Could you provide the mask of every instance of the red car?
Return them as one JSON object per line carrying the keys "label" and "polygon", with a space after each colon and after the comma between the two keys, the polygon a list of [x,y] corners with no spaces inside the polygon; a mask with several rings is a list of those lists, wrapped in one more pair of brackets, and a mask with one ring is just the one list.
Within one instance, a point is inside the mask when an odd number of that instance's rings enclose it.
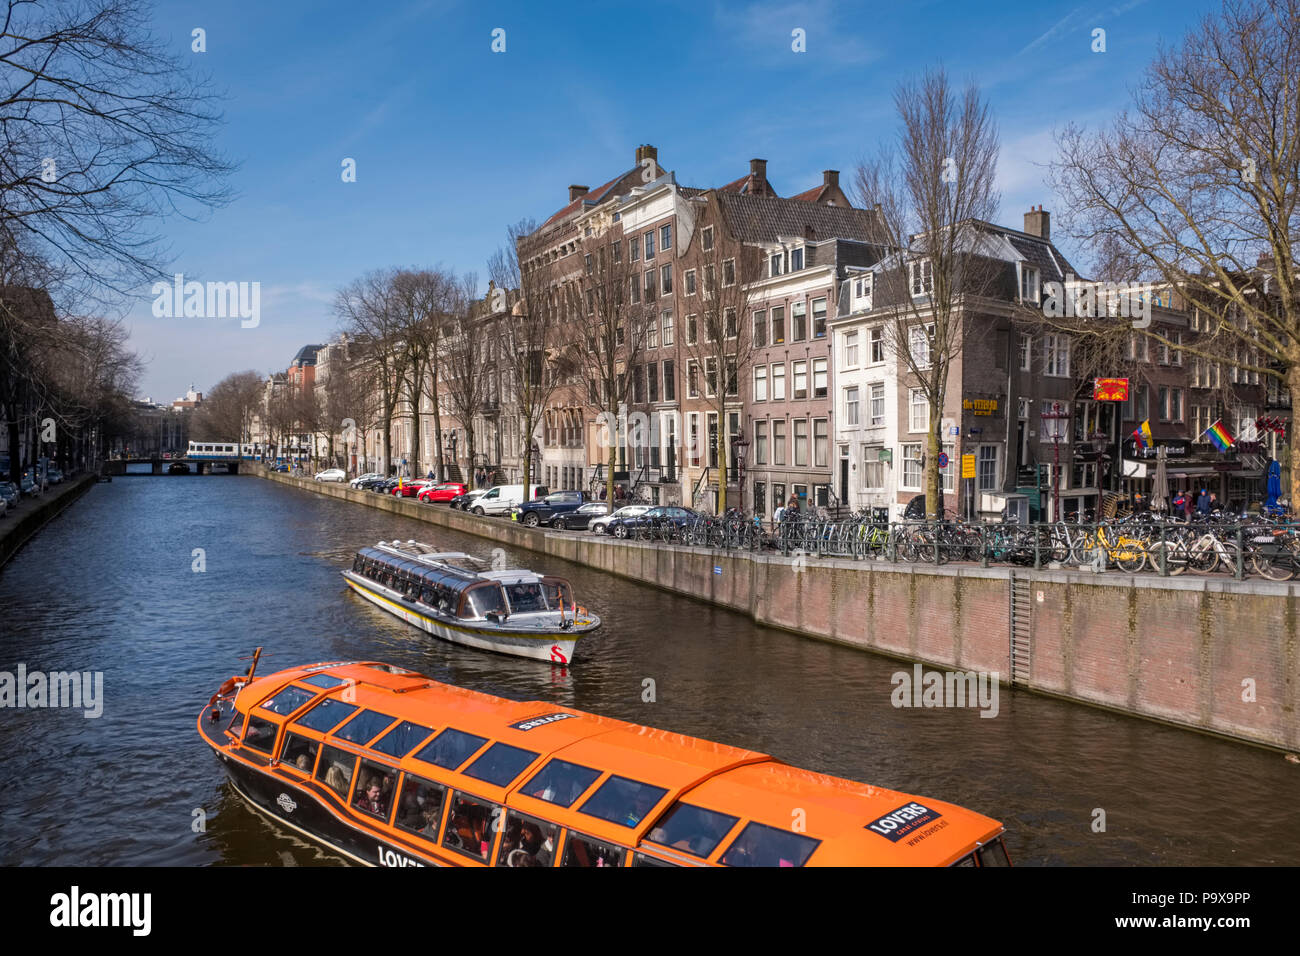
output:
{"label": "red car", "polygon": [[455,497],[468,491],[468,485],[461,483],[448,482],[438,483],[426,483],[426,485],[418,491],[418,500],[428,503],[443,502],[449,502]]}
{"label": "red car", "polygon": [[408,497],[412,497],[417,495],[423,488],[436,483],[426,479],[416,479],[412,480],[405,480],[399,485],[393,487],[391,492],[393,496]]}

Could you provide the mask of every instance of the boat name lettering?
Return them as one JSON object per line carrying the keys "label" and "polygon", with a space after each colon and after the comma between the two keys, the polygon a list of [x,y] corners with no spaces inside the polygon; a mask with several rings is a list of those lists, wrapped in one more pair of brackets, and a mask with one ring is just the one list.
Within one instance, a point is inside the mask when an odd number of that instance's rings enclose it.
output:
{"label": "boat name lettering", "polygon": [[894,842],[910,834],[919,827],[940,818],[942,814],[917,802],[913,802],[894,810],[889,813],[866,825],[868,829]]}
{"label": "boat name lettering", "polygon": [[288,813],[293,813],[297,806],[296,802],[289,796],[282,792],[276,799],[277,804]]}
{"label": "boat name lettering", "polygon": [[532,718],[509,725],[511,728],[523,731],[527,731],[543,725],[557,721],[574,717],[575,715],[567,713],[554,713]]}
{"label": "boat name lettering", "polygon": [[379,844],[378,851],[378,858],[380,866],[391,867],[423,867],[424,864],[412,858],[397,853]]}

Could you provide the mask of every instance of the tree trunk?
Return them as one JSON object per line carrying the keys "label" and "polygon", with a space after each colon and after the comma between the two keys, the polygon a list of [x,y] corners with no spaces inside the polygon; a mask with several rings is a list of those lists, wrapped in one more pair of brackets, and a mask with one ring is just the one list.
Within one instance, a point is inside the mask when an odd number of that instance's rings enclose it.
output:
{"label": "tree trunk", "polygon": [[437,464],[437,472],[440,481],[448,478],[443,450],[443,441],[440,414],[440,406],[438,390],[437,374],[435,369],[431,386],[431,400],[433,408],[434,422],[435,452]]}
{"label": "tree trunk", "polygon": [[720,515],[726,512],[728,469],[727,429],[724,427],[725,409],[719,409],[719,426],[716,441],[719,464],[718,471],[718,493],[715,513]]}
{"label": "tree trunk", "polygon": [[1296,427],[1295,414],[1300,408],[1300,361],[1292,361],[1287,372],[1287,382],[1291,399],[1292,419],[1288,424],[1290,432],[1287,436],[1287,460],[1285,464],[1288,471],[1288,480],[1286,486],[1289,499],[1288,503],[1293,516],[1300,512],[1300,469],[1297,465],[1295,450],[1296,446]]}
{"label": "tree trunk", "polygon": [[926,516],[928,520],[934,520],[943,516],[944,503],[938,457],[942,450],[941,431],[941,408],[936,408],[933,401],[930,408],[932,425],[929,431],[926,458],[925,486],[926,502]]}
{"label": "tree trunk", "polygon": [[606,479],[607,497],[611,514],[615,509],[615,485],[614,476],[616,464],[616,458],[618,443],[618,428],[616,424],[612,431],[613,439],[609,446],[607,460],[607,475]]}

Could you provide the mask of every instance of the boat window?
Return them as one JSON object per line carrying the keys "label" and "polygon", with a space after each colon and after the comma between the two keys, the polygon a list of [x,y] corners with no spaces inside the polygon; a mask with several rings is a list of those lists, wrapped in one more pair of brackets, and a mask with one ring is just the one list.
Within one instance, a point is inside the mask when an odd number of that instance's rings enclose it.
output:
{"label": "boat window", "polygon": [[803,865],[821,841],[793,832],[750,822],[726,851],[720,861],[723,865],[742,867],[797,867]]}
{"label": "boat window", "polygon": [[487,739],[456,730],[452,728],[447,728],[414,756],[418,759],[454,771],[485,743]]}
{"label": "boat window", "polygon": [[395,789],[397,772],[394,768],[363,759],[360,762],[360,772],[353,800],[353,804],[359,811],[387,820]]}
{"label": "boat window", "polygon": [[664,789],[619,776],[612,776],[579,808],[580,812],[624,826],[635,827],[668,791]]}
{"label": "boat window", "polygon": [[348,682],[342,678],[323,673],[318,673],[302,679],[300,682],[321,688],[334,688],[345,684]]}
{"label": "boat window", "polygon": [[348,704],[332,698],[327,698],[319,703],[304,714],[299,716],[295,723],[304,727],[324,733],[329,731],[358,709],[355,705]]}
{"label": "boat window", "polygon": [[287,733],[282,750],[280,761],[310,775],[313,770],[319,745],[316,741],[291,733]]}
{"label": "boat window", "polygon": [[561,609],[574,605],[571,586],[567,581],[557,578],[543,578],[542,587],[548,608]]}
{"label": "boat window", "polygon": [[274,722],[257,717],[251,716],[243,740],[244,745],[269,754],[273,749],[278,728]]}
{"label": "boat window", "polygon": [[625,848],[571,832],[567,839],[562,863],[563,867],[621,867],[627,852]]}
{"label": "boat window", "polygon": [[543,800],[567,808],[600,776],[600,771],[585,767],[558,759],[553,759],[526,783],[521,792],[528,796]]}
{"label": "boat window", "polygon": [[373,750],[396,757],[403,757],[433,733],[432,728],[419,725],[409,721],[403,721],[386,734],[372,746]]}
{"label": "boat window", "polygon": [[377,736],[381,732],[393,724],[396,718],[377,712],[365,710],[353,718],[333,735],[341,739],[364,745]]}
{"label": "boat window", "polygon": [[493,820],[503,809],[494,804],[458,793],[452,799],[449,818],[443,838],[442,845],[476,859],[487,862],[493,836],[492,827]]}
{"label": "boat window", "polygon": [[315,779],[323,782],[340,796],[346,799],[351,784],[357,761],[356,755],[331,746],[323,746],[321,758],[316,769]]}
{"label": "boat window", "polygon": [[680,865],[644,853],[634,852],[632,859],[631,866],[636,867],[677,867]]}
{"label": "boat window", "polygon": [[538,755],[537,753],[502,743],[496,743],[462,772],[467,776],[504,787],[517,777]]}
{"label": "boat window", "polygon": [[544,611],[548,609],[545,597],[540,586],[536,584],[525,583],[512,585],[505,588],[508,597],[512,613],[522,613]]}
{"label": "boat window", "polygon": [[359,554],[354,558],[353,572],[361,572],[364,568],[366,563],[365,559]]}
{"label": "boat window", "polygon": [[1011,865],[1002,839],[998,839],[979,848],[978,854],[981,867],[1007,867]]}
{"label": "boat window", "polygon": [[235,710],[229,723],[226,729],[228,733],[236,739],[239,739],[243,728],[245,714]]}
{"label": "boat window", "polygon": [[446,796],[446,788],[439,785],[408,774],[404,777],[399,808],[395,821],[398,827],[436,841]]}
{"label": "boat window", "polygon": [[549,867],[553,865],[555,848],[558,844],[559,826],[511,810],[507,814],[504,834],[496,859],[496,866],[523,867]]}
{"label": "boat window", "polygon": [[505,613],[507,609],[504,596],[500,585],[493,583],[484,583],[471,588],[466,591],[461,617],[478,618],[484,618],[489,612]]}
{"label": "boat window", "polygon": [[314,696],[314,692],[301,688],[291,686],[285,688],[260,705],[262,708],[282,716],[286,716],[299,708]]}
{"label": "boat window", "polygon": [[736,823],[737,817],[678,802],[668,812],[648,834],[647,839],[652,842],[683,851],[702,858],[707,858]]}

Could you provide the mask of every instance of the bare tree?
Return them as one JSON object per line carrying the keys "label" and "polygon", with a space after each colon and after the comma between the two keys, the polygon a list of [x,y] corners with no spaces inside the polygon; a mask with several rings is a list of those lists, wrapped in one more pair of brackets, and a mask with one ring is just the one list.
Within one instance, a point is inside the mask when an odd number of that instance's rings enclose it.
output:
{"label": "bare tree", "polygon": [[682,274],[675,281],[692,281],[698,283],[700,313],[684,315],[680,349],[687,358],[687,376],[700,375],[704,379],[700,391],[719,423],[712,438],[714,455],[718,463],[718,513],[726,512],[730,459],[730,436],[727,424],[728,411],[741,408],[740,381],[751,363],[755,347],[751,312],[754,299],[750,284],[760,276],[761,251],[746,246],[733,235],[720,211],[718,195],[712,191],[697,199],[705,205],[696,222],[689,247],[681,262]]}
{"label": "bare tree", "polygon": [[374,391],[378,398],[376,411],[381,431],[382,470],[386,475],[390,472],[392,458],[391,437],[394,414],[401,397],[410,355],[402,334],[406,326],[394,289],[395,270],[373,270],[336,293],[335,313],[356,350],[363,386]]}
{"label": "bare tree", "polygon": [[889,352],[904,365],[909,385],[922,391],[930,413],[924,479],[927,517],[942,516],[943,501],[938,460],[942,447],[941,427],[952,365],[961,350],[964,299],[989,293],[999,273],[993,261],[980,254],[981,224],[994,218],[1000,201],[994,185],[999,146],[997,133],[988,108],[974,84],[955,92],[942,68],[900,86],[894,96],[900,119],[897,145],[858,166],[855,186],[864,208],[876,207],[884,244],[898,250],[877,268],[874,298],[888,315],[886,340]]}
{"label": "bare tree", "polygon": [[602,440],[607,444],[606,475],[606,500],[615,501],[615,480],[620,415],[625,413],[633,393],[633,370],[644,350],[647,321],[654,308],[653,292],[643,286],[640,270],[621,241],[621,230],[604,223],[595,223],[592,235],[581,240],[578,249],[583,265],[576,279],[557,287],[557,306],[562,317],[560,335],[572,336],[576,345],[575,366],[587,383],[589,403],[602,411]]}
{"label": "bare tree", "polygon": [[442,345],[438,360],[449,405],[466,435],[465,453],[471,469],[474,463],[476,448],[476,421],[481,415],[489,395],[492,380],[489,359],[492,331],[489,326],[492,311],[490,302],[476,298],[477,277],[471,273],[459,279],[451,305],[451,316],[442,334]]}
{"label": "bare tree", "polygon": [[440,377],[438,364],[442,346],[441,337],[447,318],[457,307],[457,284],[454,276],[441,268],[400,270],[393,275],[393,300],[397,315],[397,327],[394,331],[400,338],[405,348],[404,372],[402,376],[413,427],[412,463],[418,469],[421,458],[420,408],[427,386],[434,417],[434,455],[440,476],[445,473],[441,435],[442,429],[439,402]]}
{"label": "bare tree", "polygon": [[[1065,200],[1067,229],[1088,244],[1105,275],[1120,280],[1157,282],[1177,290],[1207,332],[1191,343],[1175,343],[1157,329],[1139,329],[1140,333],[1198,357],[1273,378],[1290,392],[1292,408],[1300,408],[1300,289],[1297,285],[1296,237],[1300,234],[1300,0],[1228,0],[1221,12],[1207,16],[1175,49],[1163,50],[1148,69],[1131,108],[1101,131],[1069,126],[1059,136],[1060,155],[1052,170],[1052,184]],[[1300,501],[1300,468],[1290,472],[1290,501]]]}

